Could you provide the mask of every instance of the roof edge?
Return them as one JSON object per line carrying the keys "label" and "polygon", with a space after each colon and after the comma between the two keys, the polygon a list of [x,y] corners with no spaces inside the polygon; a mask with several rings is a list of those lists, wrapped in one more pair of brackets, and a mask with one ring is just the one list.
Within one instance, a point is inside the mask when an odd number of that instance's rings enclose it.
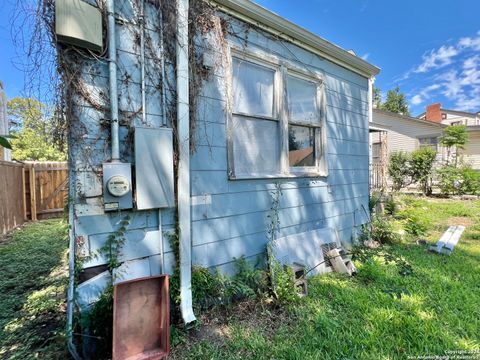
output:
{"label": "roof edge", "polygon": [[401,114],[396,113],[386,110],[375,108],[374,107],[373,112],[384,114],[388,116],[395,117],[399,117],[406,120],[419,122],[425,124],[432,125],[441,128],[445,128],[447,125],[441,123],[437,123],[432,121],[420,119],[419,118]]}
{"label": "roof edge", "polygon": [[269,32],[279,36],[309,51],[314,52],[338,65],[339,65],[367,78],[375,76],[380,72],[379,68],[360,58],[352,54],[338,46],[322,38],[286,19],[249,0],[208,0],[212,3],[216,5],[221,11],[225,12],[259,27]]}

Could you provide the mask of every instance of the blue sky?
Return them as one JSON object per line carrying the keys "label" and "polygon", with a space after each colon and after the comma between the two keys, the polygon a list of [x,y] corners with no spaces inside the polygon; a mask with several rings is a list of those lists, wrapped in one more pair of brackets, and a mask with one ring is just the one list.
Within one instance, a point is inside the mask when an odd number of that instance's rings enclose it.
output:
{"label": "blue sky", "polygon": [[[445,108],[480,112],[480,1],[476,0],[336,0],[257,0],[261,5],[346,49],[353,49],[356,53],[382,69],[375,83],[384,93],[398,84],[407,95],[412,114],[420,114],[426,105],[433,102],[441,102]],[[19,62],[12,44],[9,25],[12,16],[13,0],[0,0],[0,78],[5,83],[8,96],[12,97],[20,94],[24,86],[24,77],[22,72],[16,69],[12,62]]]}

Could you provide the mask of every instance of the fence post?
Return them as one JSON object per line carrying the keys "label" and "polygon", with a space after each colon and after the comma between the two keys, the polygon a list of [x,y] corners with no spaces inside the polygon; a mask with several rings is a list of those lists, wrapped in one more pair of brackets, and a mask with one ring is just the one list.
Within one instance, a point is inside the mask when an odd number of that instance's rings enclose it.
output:
{"label": "fence post", "polygon": [[36,197],[36,177],[34,164],[30,165],[30,189],[31,209],[31,220],[33,221],[37,221]]}
{"label": "fence post", "polygon": [[25,166],[23,163],[22,170],[22,177],[23,201],[23,205],[24,221],[28,221],[27,213],[27,209],[26,190],[26,181]]}

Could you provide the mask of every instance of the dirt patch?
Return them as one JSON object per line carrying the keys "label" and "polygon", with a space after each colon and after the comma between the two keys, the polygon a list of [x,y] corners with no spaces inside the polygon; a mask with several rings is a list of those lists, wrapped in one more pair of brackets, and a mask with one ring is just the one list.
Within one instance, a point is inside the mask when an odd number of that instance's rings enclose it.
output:
{"label": "dirt patch", "polygon": [[453,226],[462,225],[466,227],[467,227],[471,226],[475,224],[475,221],[472,219],[468,217],[451,217],[447,220],[447,224],[450,226]]}
{"label": "dirt patch", "polygon": [[251,300],[247,300],[225,307],[218,307],[208,311],[199,316],[199,320],[200,326],[191,330],[187,333],[183,343],[176,346],[172,349],[170,359],[183,359],[193,345],[199,342],[204,341],[219,347],[223,346],[232,336],[232,324],[238,325],[248,330],[261,331],[264,336],[271,339],[280,324],[289,324],[292,320],[292,315],[286,313],[284,309],[278,307],[267,301]]}

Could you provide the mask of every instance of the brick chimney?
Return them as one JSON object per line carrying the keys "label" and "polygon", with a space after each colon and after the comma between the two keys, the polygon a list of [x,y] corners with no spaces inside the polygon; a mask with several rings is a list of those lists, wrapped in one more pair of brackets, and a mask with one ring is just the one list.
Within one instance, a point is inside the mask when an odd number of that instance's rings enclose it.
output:
{"label": "brick chimney", "polygon": [[433,103],[435,104],[428,105],[426,108],[426,112],[425,119],[432,122],[441,123],[442,119],[441,107],[441,103]]}

